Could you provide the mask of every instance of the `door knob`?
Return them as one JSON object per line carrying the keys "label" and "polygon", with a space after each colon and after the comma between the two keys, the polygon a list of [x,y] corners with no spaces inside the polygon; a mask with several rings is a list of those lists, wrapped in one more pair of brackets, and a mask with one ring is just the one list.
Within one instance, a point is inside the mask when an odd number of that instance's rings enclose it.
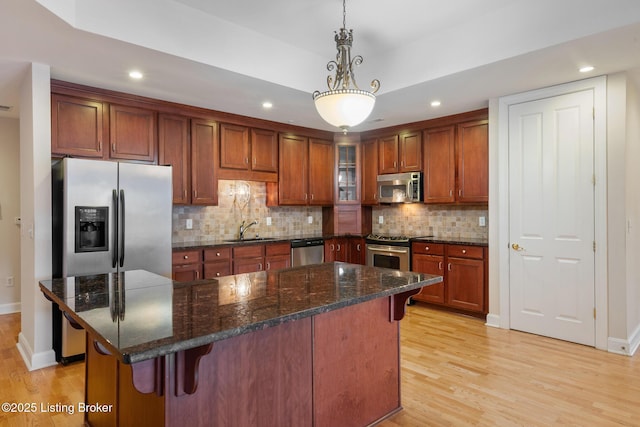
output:
{"label": "door knob", "polygon": [[521,247],[516,243],[514,243],[511,245],[512,249],[513,249],[517,251],[522,251],[525,249]]}

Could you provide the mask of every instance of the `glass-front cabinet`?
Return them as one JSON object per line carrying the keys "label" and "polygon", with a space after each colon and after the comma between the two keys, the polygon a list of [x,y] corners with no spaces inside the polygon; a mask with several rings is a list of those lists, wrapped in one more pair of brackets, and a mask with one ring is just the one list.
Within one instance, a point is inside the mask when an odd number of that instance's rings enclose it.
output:
{"label": "glass-front cabinet", "polygon": [[360,187],[359,183],[360,167],[360,151],[358,143],[338,143],[336,146],[336,189],[335,200],[337,204],[352,203],[359,203],[360,199]]}

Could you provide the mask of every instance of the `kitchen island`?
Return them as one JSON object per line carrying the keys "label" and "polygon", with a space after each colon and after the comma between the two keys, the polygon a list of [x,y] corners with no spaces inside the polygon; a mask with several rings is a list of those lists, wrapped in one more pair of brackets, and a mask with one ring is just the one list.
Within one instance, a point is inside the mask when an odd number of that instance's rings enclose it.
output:
{"label": "kitchen island", "polygon": [[367,426],[400,410],[399,321],[403,318],[406,300],[425,286],[440,282],[442,277],[342,263],[327,263],[296,268],[223,277],[218,279],[181,283],[141,270],[43,281],[40,286],[44,296],[58,304],[70,322],[87,331],[86,379],[86,406],[97,410],[85,412],[85,421],[91,426],[160,425],[231,426]]}

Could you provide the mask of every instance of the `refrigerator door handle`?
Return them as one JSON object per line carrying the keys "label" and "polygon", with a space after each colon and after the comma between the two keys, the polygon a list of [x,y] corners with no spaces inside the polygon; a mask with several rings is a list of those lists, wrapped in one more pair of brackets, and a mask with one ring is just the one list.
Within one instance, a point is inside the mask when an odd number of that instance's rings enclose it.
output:
{"label": "refrigerator door handle", "polygon": [[122,268],[124,264],[125,252],[125,209],[125,194],[123,188],[120,191],[120,220],[121,218],[120,225],[120,248],[119,252],[120,256],[120,267]]}
{"label": "refrigerator door handle", "polygon": [[113,233],[112,256],[112,268],[116,268],[118,260],[118,194],[116,189],[112,189],[112,204],[113,220],[114,228]]}

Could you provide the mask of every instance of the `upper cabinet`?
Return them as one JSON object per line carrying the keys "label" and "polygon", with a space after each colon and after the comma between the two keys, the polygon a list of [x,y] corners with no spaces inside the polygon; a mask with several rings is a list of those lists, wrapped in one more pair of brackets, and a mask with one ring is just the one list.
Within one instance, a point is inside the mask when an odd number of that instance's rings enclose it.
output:
{"label": "upper cabinet", "polygon": [[361,205],[374,205],[378,204],[377,191],[378,159],[378,143],[377,139],[362,140],[361,184]]}
{"label": "upper cabinet", "polygon": [[335,174],[335,194],[334,199],[336,204],[347,204],[360,203],[360,149],[358,143],[336,143],[335,148],[336,167]]}
{"label": "upper cabinet", "polygon": [[244,126],[222,123],[220,127],[220,179],[244,179],[260,181],[276,181],[278,168],[278,140],[276,131],[249,128]]}
{"label": "upper cabinet", "polygon": [[422,141],[420,132],[408,132],[381,138],[378,141],[378,173],[383,174],[420,171],[422,168]]}
{"label": "upper cabinet", "polygon": [[[268,195],[270,205],[333,205],[333,145],[332,141],[306,137],[297,135],[281,134],[279,138],[279,169],[277,191],[277,200],[274,200],[273,194]],[[268,192],[274,189],[268,187]]]}
{"label": "upper cabinet", "polygon": [[157,162],[157,140],[156,131],[157,127],[156,120],[157,113],[154,111],[136,107],[114,105],[110,105],[110,158],[121,160],[133,160],[149,162]]}
{"label": "upper cabinet", "polygon": [[103,127],[104,106],[102,102],[61,95],[52,94],[52,104],[51,108],[52,120],[52,155],[66,155],[83,157],[104,158],[103,143],[106,132]]}
{"label": "upper cabinet", "polygon": [[167,114],[159,114],[159,165],[172,165],[173,177],[173,204],[216,205],[218,201],[216,170],[215,166],[218,153],[217,124],[212,121],[201,119],[191,119],[187,117]]}
{"label": "upper cabinet", "polygon": [[476,120],[443,127],[424,130],[424,203],[488,203],[488,120]]}

